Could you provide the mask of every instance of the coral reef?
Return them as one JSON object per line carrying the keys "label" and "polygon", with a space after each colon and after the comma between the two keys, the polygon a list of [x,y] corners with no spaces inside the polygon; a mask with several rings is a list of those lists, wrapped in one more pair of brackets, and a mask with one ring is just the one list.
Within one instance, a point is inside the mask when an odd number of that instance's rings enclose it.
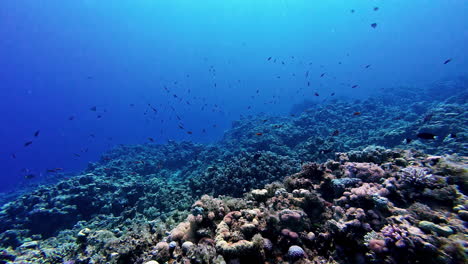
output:
{"label": "coral reef", "polygon": [[[19,194],[4,195],[0,200],[3,204],[0,210],[0,263],[65,263],[70,264],[107,263],[368,263],[463,263],[467,260],[468,181],[466,128],[468,123],[466,93],[459,83],[452,84],[455,92],[444,97],[431,90],[409,95],[404,89],[385,96],[375,96],[362,101],[332,101],[327,104],[316,104],[308,110],[290,117],[250,117],[236,121],[221,141],[211,145],[172,141],[162,145],[153,144],[118,147],[103,155],[99,162],[90,163],[86,171],[72,177],[59,177],[59,183],[43,185]],[[434,133],[439,137],[430,141],[416,138],[418,132]],[[352,116],[354,110],[358,110],[363,114]],[[409,144],[402,143],[406,139],[412,139]]]}

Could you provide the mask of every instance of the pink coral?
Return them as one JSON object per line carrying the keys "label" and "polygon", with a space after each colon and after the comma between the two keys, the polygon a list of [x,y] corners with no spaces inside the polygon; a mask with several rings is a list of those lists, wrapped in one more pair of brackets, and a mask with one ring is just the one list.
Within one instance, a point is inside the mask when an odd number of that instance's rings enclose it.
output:
{"label": "pink coral", "polygon": [[372,182],[377,182],[382,178],[383,178],[385,174],[384,170],[377,165],[372,163],[362,163],[346,162],[345,166],[347,170],[344,174],[348,177],[355,178],[359,178],[365,181]]}

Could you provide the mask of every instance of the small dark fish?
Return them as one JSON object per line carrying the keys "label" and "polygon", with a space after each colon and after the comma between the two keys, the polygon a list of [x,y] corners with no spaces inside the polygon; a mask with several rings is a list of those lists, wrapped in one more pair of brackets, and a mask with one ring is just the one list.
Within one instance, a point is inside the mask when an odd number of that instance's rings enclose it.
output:
{"label": "small dark fish", "polygon": [[427,133],[423,132],[424,133],[419,133],[418,132],[417,137],[422,139],[431,140],[436,139],[437,136],[431,133]]}
{"label": "small dark fish", "polygon": [[102,115],[97,115],[98,120],[99,119],[102,118]]}
{"label": "small dark fish", "polygon": [[323,76],[327,73],[322,73],[320,76],[321,77],[325,77]]}
{"label": "small dark fish", "polygon": [[28,179],[32,179],[36,177],[36,175],[34,174],[28,174],[24,176],[24,178],[30,180]]}
{"label": "small dark fish", "polygon": [[38,130],[34,133],[34,137],[38,137],[40,132],[40,130]]}
{"label": "small dark fish", "polygon": [[379,7],[375,7],[374,6],[373,11],[378,11],[379,9]]}
{"label": "small dark fish", "polygon": [[255,159],[253,160],[258,160],[261,156],[261,154],[259,153],[255,153],[253,157]]}
{"label": "small dark fish", "polygon": [[310,82],[308,80],[307,85],[308,86],[310,86]]}
{"label": "small dark fish", "polygon": [[190,135],[194,133],[191,131],[187,131],[187,134],[191,134]]}
{"label": "small dark fish", "polygon": [[330,96],[334,96],[335,94],[333,91]]}
{"label": "small dark fish", "polygon": [[333,130],[332,136],[337,136],[341,133],[340,132],[339,130],[335,130],[334,132]]}
{"label": "small dark fish", "polygon": [[134,104],[133,103],[128,106],[133,107],[136,105]]}
{"label": "small dark fish", "polygon": [[354,85],[350,88],[356,88],[360,85]]}
{"label": "small dark fish", "polygon": [[71,116],[67,119],[71,121],[75,119],[75,116]]}
{"label": "small dark fish", "polygon": [[447,64],[452,61],[451,57],[450,59],[445,60],[443,64]]}
{"label": "small dark fish", "polygon": [[17,158],[15,153],[12,153],[11,156],[14,160],[15,159]]}
{"label": "small dark fish", "polygon": [[330,149],[324,149],[320,150],[320,153],[323,154],[327,154],[332,152],[334,150]]}
{"label": "small dark fish", "polygon": [[355,13],[355,10],[353,9],[350,10],[351,13]]}
{"label": "small dark fish", "polygon": [[366,65],[365,67],[366,69],[370,67],[372,65],[368,64],[370,65]]}
{"label": "small dark fish", "polygon": [[269,57],[268,56],[267,61],[270,61],[272,58],[273,57]]}
{"label": "small dark fish", "polygon": [[264,133],[259,133],[261,132],[254,134],[258,136],[264,135],[262,134]]}
{"label": "small dark fish", "polygon": [[148,137],[148,139],[150,142],[154,142],[155,141],[154,138],[150,137]]}
{"label": "small dark fish", "polygon": [[353,116],[357,116],[361,115],[361,112],[355,112],[354,111]]}
{"label": "small dark fish", "polygon": [[81,157],[81,155],[77,153],[73,153],[74,156],[77,157]]}
{"label": "small dark fish", "polygon": [[178,124],[179,129],[184,129],[184,127],[183,126],[179,124],[179,126]]}
{"label": "small dark fish", "polygon": [[372,23],[371,26],[372,28],[376,28],[377,27],[377,23]]}
{"label": "small dark fish", "polygon": [[448,135],[450,136],[448,137],[453,138],[457,138],[457,135],[454,133],[452,133]]}
{"label": "small dark fish", "polygon": [[314,94],[315,96],[319,96],[319,95],[316,91]]}
{"label": "small dark fish", "polygon": [[29,142],[25,142],[24,145],[26,147],[32,144],[34,142],[30,141],[27,141]]}
{"label": "small dark fish", "polygon": [[202,129],[202,133],[206,133],[206,129]]}
{"label": "small dark fish", "polygon": [[90,110],[96,112],[97,111],[97,107],[95,106],[94,106],[90,108]]}
{"label": "small dark fish", "polygon": [[412,139],[410,138],[406,138],[404,141],[405,144],[407,144],[411,143]]}

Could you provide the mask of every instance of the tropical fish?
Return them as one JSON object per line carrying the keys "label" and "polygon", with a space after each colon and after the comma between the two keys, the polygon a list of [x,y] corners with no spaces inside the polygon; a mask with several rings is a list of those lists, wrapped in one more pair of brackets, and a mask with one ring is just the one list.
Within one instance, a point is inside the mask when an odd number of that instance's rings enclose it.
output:
{"label": "tropical fish", "polygon": [[28,179],[32,179],[36,177],[36,175],[34,174],[26,174],[24,177],[24,178],[30,180]]}
{"label": "tropical fish", "polygon": [[419,138],[429,140],[436,139],[437,137],[437,136],[431,133],[421,132],[423,133],[418,133],[417,136]]}

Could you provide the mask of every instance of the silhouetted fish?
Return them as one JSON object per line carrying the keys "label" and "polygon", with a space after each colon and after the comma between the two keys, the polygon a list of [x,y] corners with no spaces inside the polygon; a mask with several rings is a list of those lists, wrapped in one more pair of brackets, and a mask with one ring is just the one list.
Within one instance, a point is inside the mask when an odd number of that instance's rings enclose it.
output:
{"label": "silhouetted fish", "polygon": [[379,7],[375,7],[374,6],[373,11],[378,11],[379,9]]}
{"label": "silhouetted fish", "polygon": [[356,88],[360,85],[354,85],[350,88]]}
{"label": "silhouetted fish", "polygon": [[431,133],[427,133],[423,132],[424,133],[418,133],[417,136],[418,138],[425,139],[429,140],[436,139],[437,136]]}
{"label": "silhouetted fish", "polygon": [[319,96],[319,95],[316,91],[314,94],[315,96]]}
{"label": "silhouetted fish", "polygon": [[335,130],[334,132],[333,130],[332,136],[338,136],[340,132],[339,130]]}
{"label": "silhouetted fish", "polygon": [[34,133],[34,137],[38,137],[38,136],[40,132],[40,130],[38,130]]}
{"label": "silhouetted fish", "polygon": [[327,73],[322,73],[320,76],[321,77],[325,77],[323,76]]}
{"label": "silhouetted fish", "polygon": [[444,64],[447,64],[453,60],[451,58],[446,60],[445,59]]}
{"label": "silhouetted fish", "polygon": [[24,143],[25,148],[26,147],[32,144],[34,142],[30,141],[28,141]]}
{"label": "silhouetted fish", "polygon": [[12,153],[11,156],[13,159],[16,159],[16,154],[14,153]]}
{"label": "silhouetted fish", "polygon": [[97,111],[97,107],[95,106],[94,106],[90,108],[90,110],[96,112]]}
{"label": "silhouetted fish", "polygon": [[370,67],[372,65],[368,64],[370,65],[366,65],[365,67],[366,69]]}
{"label": "silhouetted fish", "polygon": [[269,62],[272,58],[273,57],[268,57],[267,59]]}
{"label": "silhouetted fish", "polygon": [[34,174],[26,174],[24,177],[24,178],[30,180],[28,179],[32,179],[36,177],[36,175]]}
{"label": "silhouetted fish", "polygon": [[148,139],[150,142],[154,142],[154,139],[152,137],[148,137]]}
{"label": "silhouetted fish", "polygon": [[361,115],[361,112],[354,112],[353,115],[356,116]]}
{"label": "silhouetted fish", "polygon": [[372,23],[371,26],[372,28],[376,28],[377,27],[377,23]]}

